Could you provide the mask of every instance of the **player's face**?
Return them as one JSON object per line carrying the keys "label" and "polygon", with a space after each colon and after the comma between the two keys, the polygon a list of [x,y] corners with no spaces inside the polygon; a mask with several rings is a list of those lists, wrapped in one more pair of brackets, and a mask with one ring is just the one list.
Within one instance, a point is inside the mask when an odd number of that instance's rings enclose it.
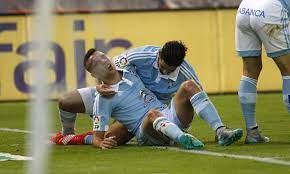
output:
{"label": "player's face", "polygon": [[92,76],[101,79],[103,79],[110,75],[110,74],[115,72],[116,70],[114,65],[110,60],[104,53],[97,51],[96,50],[90,57],[87,62],[87,68],[89,72],[90,72]]}
{"label": "player's face", "polygon": [[171,66],[167,65],[163,59],[159,56],[158,61],[158,65],[159,69],[162,74],[169,74],[174,71],[177,67],[175,66]]}

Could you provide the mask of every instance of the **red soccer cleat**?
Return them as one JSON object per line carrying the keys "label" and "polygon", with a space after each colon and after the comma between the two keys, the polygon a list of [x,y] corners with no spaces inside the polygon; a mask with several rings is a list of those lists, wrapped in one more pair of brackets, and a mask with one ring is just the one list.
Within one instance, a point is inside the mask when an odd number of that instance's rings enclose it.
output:
{"label": "red soccer cleat", "polygon": [[88,133],[80,134],[76,134],[78,135],[73,134],[69,134],[62,137],[57,141],[59,142],[55,144],[64,145],[82,145],[86,144],[84,142],[85,137],[88,135],[92,135],[92,132],[86,132]]}
{"label": "red soccer cleat", "polygon": [[57,132],[55,135],[51,136],[50,141],[52,144],[56,144],[61,145],[58,143],[61,138],[63,138],[63,134],[62,136],[61,132]]}

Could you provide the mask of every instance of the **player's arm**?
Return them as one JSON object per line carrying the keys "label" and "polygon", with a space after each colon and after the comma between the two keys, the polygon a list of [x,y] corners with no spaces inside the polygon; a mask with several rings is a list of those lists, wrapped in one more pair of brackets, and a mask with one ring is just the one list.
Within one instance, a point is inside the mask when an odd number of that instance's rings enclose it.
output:
{"label": "player's arm", "polygon": [[94,117],[93,118],[93,146],[95,147],[99,147],[103,149],[113,148],[113,147],[117,146],[117,143],[114,139],[114,137],[110,137],[106,138],[104,136],[106,131],[108,130],[109,124],[110,115],[112,114],[112,100],[103,97],[99,94],[97,94],[95,98],[93,112]]}
{"label": "player's arm", "polygon": [[116,146],[117,146],[117,142],[114,139],[114,137],[110,137],[106,138],[104,137],[105,133],[105,131],[94,131],[93,138],[93,145],[94,147],[98,147],[102,149],[110,149]]}

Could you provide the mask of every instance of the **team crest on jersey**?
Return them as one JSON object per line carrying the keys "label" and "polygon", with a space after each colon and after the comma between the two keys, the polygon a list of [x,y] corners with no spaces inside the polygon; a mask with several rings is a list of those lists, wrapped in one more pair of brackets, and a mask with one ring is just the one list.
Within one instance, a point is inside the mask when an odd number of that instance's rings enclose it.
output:
{"label": "team crest on jersey", "polygon": [[128,59],[125,57],[118,57],[115,61],[115,65],[120,68],[124,68],[128,63]]}
{"label": "team crest on jersey", "polygon": [[100,130],[101,126],[101,116],[94,116],[94,122],[93,120],[94,125],[93,126],[93,130],[96,131]]}
{"label": "team crest on jersey", "polygon": [[140,89],[140,94],[141,96],[144,100],[144,107],[146,107],[150,102],[154,100],[155,97],[154,96],[151,92],[145,89],[141,90]]}

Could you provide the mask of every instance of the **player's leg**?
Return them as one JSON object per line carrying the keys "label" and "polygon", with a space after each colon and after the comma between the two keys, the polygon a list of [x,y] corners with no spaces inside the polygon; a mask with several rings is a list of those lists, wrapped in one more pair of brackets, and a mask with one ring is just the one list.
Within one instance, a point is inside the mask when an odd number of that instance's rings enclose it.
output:
{"label": "player's leg", "polygon": [[249,144],[260,143],[269,142],[269,138],[265,136],[262,135],[259,131],[258,125],[256,121],[256,115],[255,113],[256,109],[257,87],[257,83],[259,75],[262,69],[262,63],[261,56],[257,56],[259,57],[251,57],[243,58],[243,74],[240,81],[240,88],[238,92],[240,104],[242,109],[243,116],[246,124],[247,133],[245,141],[245,143]]}
{"label": "player's leg", "polygon": [[76,90],[69,92],[60,97],[58,101],[59,113],[60,118],[62,125],[62,134],[65,135],[70,134],[74,134],[75,122],[77,113],[84,113],[85,111],[85,107],[82,101],[82,99],[78,91]]}
{"label": "player's leg", "polygon": [[[51,138],[51,141],[56,144],[61,145],[92,145],[93,136],[92,132],[88,132],[80,134],[69,134],[63,135],[59,132]],[[116,140],[118,145],[122,145],[125,144],[132,139],[134,135],[129,132],[128,131],[126,127],[117,121],[110,125],[110,126],[108,130],[105,134],[105,137],[114,137],[114,140]]]}
{"label": "player's leg", "polygon": [[77,113],[87,113],[91,115],[92,115],[92,110],[93,106],[95,89],[93,87],[91,88],[84,88],[68,92],[61,96],[58,102],[59,106],[59,112],[60,118],[62,125],[62,134],[64,135],[69,134],[73,134],[74,132],[75,122]]}
{"label": "player's leg", "polygon": [[[62,133],[60,134],[58,133],[51,138],[52,141],[58,144],[56,140],[59,140],[60,144],[64,144],[62,141],[64,140],[65,144],[69,144],[71,145],[76,144],[91,144],[92,136],[90,132],[74,135],[74,127],[77,113],[86,113],[92,116],[93,112],[93,107],[95,91],[96,91],[94,87],[89,87],[87,88],[83,88],[65,93],[59,100],[60,119],[62,123]],[[119,145],[127,143],[132,137],[132,135],[122,124],[118,122],[114,122],[109,128],[105,135],[106,136],[114,136],[118,144]]]}
{"label": "player's leg", "polygon": [[182,84],[173,99],[173,102],[170,109],[177,119],[173,119],[173,122],[180,126],[182,128],[186,128],[190,126],[193,116],[193,111],[195,111],[205,122],[209,124],[212,129],[216,132],[218,139],[218,143],[221,145],[229,145],[241,138],[242,134],[242,129],[237,129],[233,130],[229,129],[224,126],[218,113],[216,109],[205,92],[201,90],[197,84],[192,80],[188,80]]}
{"label": "player's leg", "polygon": [[[259,21],[264,18],[265,12],[259,5],[267,1],[256,3],[250,0],[243,0],[239,8],[238,12],[236,16],[236,27],[235,31],[236,35],[236,49],[239,55],[239,56],[243,58],[243,73],[240,82],[240,87],[238,93],[244,119],[246,124],[247,130],[246,143],[253,143],[266,142],[270,140],[266,137],[262,136],[259,132],[255,116],[256,103],[257,91],[257,84],[258,78],[262,68],[261,53],[262,46],[262,42],[260,37],[256,29],[259,25]],[[246,14],[242,9],[258,9],[262,12],[260,16],[251,16]],[[261,28],[257,30],[262,30]]]}
{"label": "player's leg", "polygon": [[243,116],[246,124],[246,129],[251,129],[257,126],[255,115],[256,106],[257,90],[257,84],[258,78],[262,69],[262,63],[261,56],[256,56],[258,57],[249,57],[243,58],[243,74],[240,80],[240,87],[238,92],[240,104],[242,109]]}
{"label": "player's leg", "polygon": [[205,92],[201,90],[197,84],[192,80],[188,80],[182,84],[175,95],[173,99],[173,106],[175,110],[177,116],[184,128],[185,128],[189,127],[192,121],[193,115],[195,110],[197,114],[199,114],[202,119],[206,122],[215,130],[219,127],[224,126],[220,119],[214,106],[213,106]]}
{"label": "player's leg", "polygon": [[[274,60],[277,65],[278,66],[282,76],[283,84],[282,88],[283,98],[284,103],[289,113],[290,113],[290,54],[288,54],[275,58],[274,59]],[[290,50],[289,51],[290,53]]]}
{"label": "player's leg", "polygon": [[266,1],[260,5],[260,9],[265,10],[265,17],[260,19],[253,18],[253,27],[259,36],[263,43],[268,56],[269,57],[273,58],[279,69],[281,73],[283,81],[283,99],[286,106],[290,113],[290,106],[289,102],[290,88],[290,46],[289,23],[290,18],[289,13],[286,6],[279,1]]}
{"label": "player's leg", "polygon": [[170,121],[167,117],[167,114],[171,114],[170,113],[169,109],[165,109],[164,111],[160,112],[155,110],[151,110],[143,121],[140,129],[141,129],[137,134],[136,136],[139,143],[139,144],[144,145],[167,145],[171,144],[170,140],[175,142],[183,146],[183,148],[190,149],[198,149],[203,147],[204,146],[202,142],[201,142],[193,136],[185,133],[176,125]]}

